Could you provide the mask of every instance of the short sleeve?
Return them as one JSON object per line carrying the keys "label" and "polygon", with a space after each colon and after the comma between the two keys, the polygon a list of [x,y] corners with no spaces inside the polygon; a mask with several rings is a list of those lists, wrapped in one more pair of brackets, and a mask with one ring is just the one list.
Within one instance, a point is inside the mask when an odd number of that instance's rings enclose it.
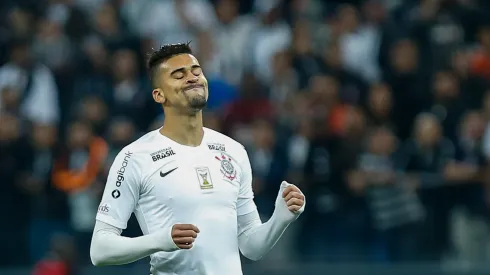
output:
{"label": "short sleeve", "polygon": [[243,147],[243,152],[241,160],[240,165],[242,172],[240,180],[240,188],[238,196],[237,205],[237,215],[239,216],[248,214],[256,210],[257,208],[253,200],[254,196],[252,185],[252,171],[248,155],[245,149]]}
{"label": "short sleeve", "polygon": [[140,179],[140,171],[135,159],[134,152],[125,148],[117,155],[110,169],[102,199],[98,209],[96,219],[103,222],[122,229],[126,229],[128,221],[135,208],[139,199]]}

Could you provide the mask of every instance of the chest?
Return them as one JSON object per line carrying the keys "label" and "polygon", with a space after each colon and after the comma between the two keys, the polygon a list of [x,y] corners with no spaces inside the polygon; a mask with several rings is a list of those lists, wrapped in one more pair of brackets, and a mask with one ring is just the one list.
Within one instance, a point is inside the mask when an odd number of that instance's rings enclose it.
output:
{"label": "chest", "polygon": [[228,154],[216,151],[216,152],[206,150],[201,152],[178,153],[174,159],[159,163],[159,161],[155,162],[152,175],[148,178],[147,187],[145,191],[147,197],[155,198],[158,203],[163,207],[169,208],[173,211],[183,211],[183,209],[188,209],[192,211],[209,207],[213,209],[222,208],[235,210],[240,186],[240,180],[242,172],[238,164],[234,158]]}

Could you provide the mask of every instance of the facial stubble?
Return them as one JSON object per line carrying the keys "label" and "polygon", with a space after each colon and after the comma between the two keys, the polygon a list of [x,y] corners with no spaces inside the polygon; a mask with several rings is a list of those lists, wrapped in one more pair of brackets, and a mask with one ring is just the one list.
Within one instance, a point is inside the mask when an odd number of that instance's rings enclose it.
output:
{"label": "facial stubble", "polygon": [[184,91],[183,93],[189,104],[189,107],[196,110],[201,110],[206,106],[207,102],[205,95],[197,94],[191,94],[187,93],[190,91]]}

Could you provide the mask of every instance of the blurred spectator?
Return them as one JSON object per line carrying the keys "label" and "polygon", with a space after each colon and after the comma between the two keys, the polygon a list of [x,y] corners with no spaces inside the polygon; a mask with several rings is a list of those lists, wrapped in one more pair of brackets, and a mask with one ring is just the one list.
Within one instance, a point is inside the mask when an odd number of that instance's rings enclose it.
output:
{"label": "blurred spectator", "polygon": [[11,39],[14,37],[28,37],[32,34],[34,30],[30,27],[35,20],[33,12],[25,7],[21,6],[13,6],[8,13],[7,22],[7,26],[9,30],[10,38]]}
{"label": "blurred spectator", "polygon": [[[313,38],[307,21],[297,21],[293,27],[293,39],[290,59],[296,74],[296,81],[299,88],[304,88],[307,84],[308,79],[312,76],[320,73],[322,69],[322,63],[320,58],[314,50],[314,47],[312,43]],[[331,57],[338,61],[339,59],[338,52]],[[340,61],[336,63],[339,65]]]}
{"label": "blurred spectator", "polygon": [[271,183],[280,182],[284,179],[287,168],[287,158],[284,151],[280,149],[284,141],[277,136],[272,123],[265,119],[258,119],[253,122],[252,128],[253,134],[253,141],[247,148],[252,168],[254,172],[253,185],[255,191],[257,205],[262,209],[261,213],[266,216],[272,215],[273,209],[273,205],[268,203],[275,198],[277,194],[277,187]]}
{"label": "blurred spectator", "polygon": [[356,192],[365,192],[371,213],[373,225],[385,245],[384,249],[390,262],[415,261],[422,254],[421,247],[421,222],[425,214],[424,209],[414,189],[416,185],[415,179],[405,176],[403,171],[404,167],[399,167],[398,159],[394,156],[397,149],[397,141],[392,132],[385,128],[376,128],[369,136],[366,145],[366,151],[359,157],[358,169],[350,174],[348,183],[351,189]]}
{"label": "blurred spectator", "polygon": [[211,30],[217,22],[215,13],[210,3],[205,0],[184,0],[154,1],[145,0],[141,1],[125,1],[122,7],[124,17],[128,22],[134,32],[143,37],[151,37],[156,43],[156,47],[164,43],[171,43],[177,41],[195,41],[196,34],[200,31],[204,31]]}
{"label": "blurred spectator", "polygon": [[454,72],[458,78],[460,83],[461,95],[461,99],[463,99],[468,109],[477,109],[482,107],[483,105],[485,90],[488,83],[483,77],[471,73],[469,68],[470,64],[470,59],[471,51],[468,49],[461,49],[455,52],[454,52],[451,58],[451,67]]}
{"label": "blurred spectator", "polygon": [[385,73],[384,79],[390,86],[393,92],[394,107],[393,120],[398,127],[397,132],[402,139],[409,138],[412,126],[412,122],[417,113],[423,110],[424,105],[429,95],[428,91],[429,87],[429,76],[420,71],[422,65],[419,64],[418,46],[412,41],[407,39],[403,39],[394,43],[390,50],[390,61],[389,68]]}
{"label": "blurred spectator", "polygon": [[278,52],[286,49],[290,46],[292,38],[292,34],[290,29],[286,22],[281,18],[282,0],[254,0],[254,10],[258,15],[260,22],[254,29],[248,40],[254,42],[250,44],[249,54],[251,55],[250,61],[252,62],[251,67],[261,81],[268,83],[273,80],[272,79],[273,56]]}
{"label": "blurred spectator", "polygon": [[222,77],[232,84],[239,84],[248,58],[247,54],[250,36],[252,31],[257,23],[254,17],[249,15],[240,15],[240,1],[236,0],[219,0],[216,4],[216,11],[217,17],[220,23],[217,28],[214,34],[215,41],[218,53],[225,58],[220,59],[220,73]]}
{"label": "blurred spectator", "polygon": [[392,92],[390,88],[386,83],[382,83],[372,85],[368,98],[367,108],[369,115],[370,125],[375,126],[382,126],[387,127],[391,129],[396,132],[396,125],[391,121],[391,117],[393,110],[393,101]]}
{"label": "blurred spectator", "polygon": [[111,116],[115,116],[126,115],[134,118],[138,130],[143,130],[147,128],[151,119],[161,112],[161,108],[154,105],[149,94],[150,87],[149,81],[140,77],[137,57],[137,53],[129,49],[118,49],[112,56],[112,92],[110,99],[106,104]]}
{"label": "blurred spectator", "polygon": [[417,116],[414,126],[413,139],[406,141],[401,149],[399,164],[409,175],[413,175],[417,180],[417,188],[427,216],[420,230],[424,232],[420,240],[422,244],[419,251],[419,255],[420,259],[429,260],[440,260],[449,245],[448,233],[448,215],[450,208],[450,203],[447,196],[448,188],[445,183],[459,176],[457,171],[448,166],[455,158],[455,148],[453,144],[450,140],[443,136],[441,125],[437,117],[431,114],[422,113]]}
{"label": "blurred spectator", "polygon": [[246,126],[258,118],[263,118],[268,119],[273,117],[275,111],[271,102],[267,99],[263,84],[252,74],[247,74],[243,76],[240,89],[241,93],[240,98],[227,107],[224,113],[225,131],[231,134],[232,137],[236,137],[240,142],[244,142],[246,145],[250,140],[250,134],[244,133],[246,132],[250,133],[249,127]]}
{"label": "blurred spectator", "polygon": [[109,112],[108,107],[105,101],[99,97],[93,96],[89,96],[85,98],[80,102],[77,102],[76,111],[74,115],[82,118],[87,121],[94,132],[98,135],[104,135],[105,131],[108,121]]}
{"label": "blurred spectator", "polygon": [[120,24],[121,20],[115,6],[109,2],[101,4],[95,12],[94,17],[91,22],[94,27],[94,34],[100,39],[105,42],[109,46],[114,46],[126,42],[126,38],[128,38],[123,25]]}
{"label": "blurred spectator", "polygon": [[443,127],[443,134],[454,141],[457,134],[457,128],[460,118],[465,111],[466,107],[462,99],[459,81],[453,71],[447,70],[442,70],[435,72],[433,80],[433,99],[431,104],[430,111],[437,116]]}
{"label": "blurred spectator", "polygon": [[[314,130],[310,135],[303,135],[303,146],[307,146],[306,156],[303,157],[303,162],[299,162],[297,154],[295,158],[291,158],[290,162],[295,166],[302,165],[304,173],[304,181],[301,187],[311,203],[311,211],[305,216],[302,231],[307,237],[299,243],[300,252],[303,257],[321,260],[333,259],[327,256],[335,257],[335,254],[340,252],[336,245],[342,245],[340,239],[345,240],[345,238],[340,238],[338,229],[344,225],[337,226],[341,221],[338,219],[344,214],[341,210],[345,205],[345,192],[342,169],[339,165],[339,153],[343,153],[337,143],[335,138],[328,134],[328,129],[323,120],[318,120],[311,123]],[[317,232],[307,234],[305,232]],[[290,153],[295,153],[292,149]],[[332,223],[333,219],[337,222]],[[300,137],[296,136],[296,140]]]}
{"label": "blurred spectator", "polygon": [[411,32],[420,47],[421,61],[424,70],[436,69],[448,65],[448,56],[455,50],[463,44],[467,38],[471,38],[471,28],[474,21],[478,18],[474,9],[469,8],[460,1],[440,1],[422,0],[418,6],[413,9],[411,21],[412,21]]}
{"label": "blurred spectator", "polygon": [[73,86],[73,94],[69,103],[73,105],[83,98],[90,95],[98,96],[109,102],[111,95],[111,90],[112,84],[110,76],[109,58],[110,58],[108,51],[106,47],[101,40],[94,36],[91,36],[84,41],[81,47],[81,50],[83,54],[83,58],[81,64],[82,68],[79,68],[79,73],[76,75]]}
{"label": "blurred spectator", "polygon": [[68,202],[70,213],[71,225],[77,234],[77,240],[79,248],[85,259],[88,255],[92,230],[95,223],[95,215],[102,190],[98,178],[107,157],[108,151],[106,142],[101,138],[96,136],[93,132],[90,124],[80,121],[73,121],[69,128],[66,142],[54,164],[52,176],[52,180],[57,189],[66,193],[68,197]]}
{"label": "blurred spectator", "polygon": [[0,90],[1,94],[0,101],[0,110],[4,108],[2,101],[7,97],[8,105],[10,106],[24,118],[34,122],[43,123],[57,123],[60,119],[59,115],[58,91],[56,83],[50,70],[33,59],[30,52],[30,45],[28,40],[22,39],[13,40],[10,46],[10,55],[9,62],[4,65],[0,68]]}
{"label": "blurred spectator", "polygon": [[354,74],[347,70],[343,66],[343,62],[341,57],[340,48],[340,43],[333,41],[328,44],[325,48],[322,57],[323,72],[333,76],[338,80],[341,85],[342,95],[341,93],[341,98],[345,101],[352,104],[358,104],[364,100],[366,96],[365,95],[366,85],[364,81],[358,76]]}
{"label": "blurred spectator", "polygon": [[297,186],[302,186],[306,184],[303,171],[306,167],[306,163],[311,146],[311,141],[315,136],[313,123],[307,118],[303,118],[296,126],[295,130],[292,134],[287,143],[287,147],[286,151],[288,155],[288,177],[292,178],[290,182],[296,182]]}
{"label": "blurred spectator", "polygon": [[309,89],[309,111],[312,118],[317,119],[323,119],[328,126],[331,127],[331,131],[336,133],[342,130],[344,125],[342,120],[344,107],[340,99],[339,83],[337,79],[330,75],[323,75],[317,75],[310,78]]}
{"label": "blurred spectator", "polygon": [[53,125],[45,124],[34,124],[30,132],[30,136],[23,147],[23,157],[25,161],[23,166],[19,172],[21,179],[21,186],[29,196],[30,206],[31,227],[29,235],[31,254],[31,258],[37,260],[42,256],[48,247],[48,239],[36,237],[38,234],[49,235],[58,230],[69,231],[69,227],[66,221],[69,217],[67,198],[65,194],[54,187],[51,180],[51,172],[56,151],[57,128]]}
{"label": "blurred spectator", "polygon": [[480,241],[487,239],[490,235],[490,229],[486,223],[480,221],[489,214],[489,206],[485,197],[486,192],[484,183],[485,179],[485,168],[487,168],[487,161],[481,149],[484,126],[484,122],[481,113],[474,111],[468,113],[463,116],[459,129],[459,133],[457,151],[457,160],[447,169],[453,169],[458,178],[453,178],[454,185],[451,190],[452,196],[455,206],[451,216],[455,254],[456,258],[460,261],[473,264],[484,262],[490,256],[488,248],[488,241]]}
{"label": "blurred spectator", "polygon": [[46,20],[41,23],[35,40],[33,43],[33,51],[38,60],[55,72],[62,71],[70,66],[71,57],[73,49],[70,40],[62,30],[62,25],[54,21]]}
{"label": "blurred spectator", "polygon": [[359,12],[354,6],[346,5],[338,9],[337,18],[340,30],[340,34],[339,38],[342,58],[345,68],[354,73],[362,77],[364,81],[371,82],[376,81],[380,79],[381,75],[380,69],[377,63],[380,35],[380,31],[378,28],[378,24],[381,18],[375,18],[380,17],[379,13],[383,14],[383,7],[374,3],[368,3],[365,10],[366,12],[365,16],[370,21],[365,24],[361,25],[361,20]]}
{"label": "blurred spectator", "polygon": [[295,71],[292,67],[291,61],[291,57],[289,52],[278,52],[273,58],[272,62],[273,76],[272,75],[273,82],[270,86],[269,100],[276,103],[276,109],[277,115],[280,120],[287,120],[283,122],[287,122],[289,110],[288,109],[286,103],[291,100],[294,94],[298,92],[299,85],[298,84],[298,78]]}

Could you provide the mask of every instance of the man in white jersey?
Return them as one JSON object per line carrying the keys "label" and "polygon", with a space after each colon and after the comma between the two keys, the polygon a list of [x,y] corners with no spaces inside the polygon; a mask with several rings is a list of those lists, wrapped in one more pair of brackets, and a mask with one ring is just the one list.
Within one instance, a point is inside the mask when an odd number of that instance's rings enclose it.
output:
{"label": "man in white jersey", "polygon": [[[297,187],[286,182],[279,184],[274,213],[267,223],[262,223],[253,200],[251,168],[247,153],[242,145],[227,136],[203,127],[201,110],[206,104],[208,96],[208,85],[197,60],[193,55],[188,43],[165,45],[151,55],[148,64],[154,90],[152,94],[155,101],[164,107],[165,120],[162,128],[147,134],[124,148],[117,156],[110,170],[102,200],[97,214],[90,254],[93,264],[98,266],[127,264],[151,255],[151,275],[178,274],[197,274],[242,275],[239,251],[247,258],[257,260],[264,256],[274,245],[286,229],[304,210],[305,198]],[[144,235],[134,238],[119,236],[134,211]]]}

